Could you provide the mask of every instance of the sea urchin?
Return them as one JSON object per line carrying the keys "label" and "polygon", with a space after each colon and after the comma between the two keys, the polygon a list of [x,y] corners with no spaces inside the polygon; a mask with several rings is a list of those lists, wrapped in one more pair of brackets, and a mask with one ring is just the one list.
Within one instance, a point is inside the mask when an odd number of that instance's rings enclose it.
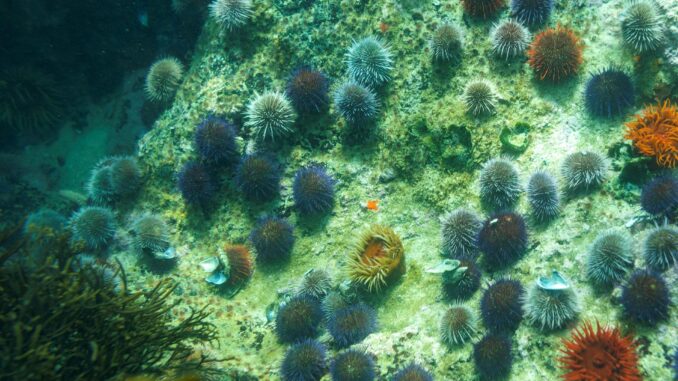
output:
{"label": "sea urchin", "polygon": [[582,46],[579,39],[572,30],[558,26],[557,28],[550,28],[536,35],[532,43],[528,52],[529,60],[530,65],[539,79],[555,82],[563,80],[576,73],[583,60],[582,57]]}

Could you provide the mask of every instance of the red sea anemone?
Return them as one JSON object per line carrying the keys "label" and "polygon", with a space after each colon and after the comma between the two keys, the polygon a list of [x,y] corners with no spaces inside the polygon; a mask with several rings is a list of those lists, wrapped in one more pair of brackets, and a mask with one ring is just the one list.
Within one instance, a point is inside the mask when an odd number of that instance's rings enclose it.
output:
{"label": "red sea anemone", "polygon": [[347,265],[349,278],[355,283],[363,285],[367,287],[369,291],[378,291],[384,286],[388,284],[390,280],[400,275],[404,272],[404,249],[401,241],[399,237],[391,228],[378,225],[374,225],[364,234],[356,248],[349,256]]}
{"label": "red sea anemone", "polygon": [[568,372],[563,375],[563,379],[569,381],[640,381],[641,377],[637,366],[638,358],[636,352],[636,344],[631,336],[622,336],[618,328],[602,327],[597,322],[595,331],[590,322],[585,322],[582,327],[574,331],[570,340],[564,340],[565,347],[562,351],[564,355],[560,359],[561,367]]}
{"label": "red sea anemone", "polygon": [[634,146],[644,155],[655,157],[658,165],[671,168],[675,167],[678,162],[678,108],[667,99],[663,104],[661,103],[655,106],[650,106],[643,110],[643,115],[636,115],[633,121],[626,123],[627,131],[625,138],[633,141]]}
{"label": "red sea anemone", "polygon": [[579,38],[570,29],[559,26],[556,28],[550,28],[536,35],[530,46],[528,53],[529,58],[528,62],[539,79],[557,82],[567,78],[567,77],[576,73],[582,62],[582,45]]}
{"label": "red sea anemone", "polygon": [[228,259],[229,267],[228,285],[235,285],[240,284],[248,280],[251,276],[253,272],[253,264],[250,253],[247,247],[243,245],[229,245],[224,248],[224,251]]}

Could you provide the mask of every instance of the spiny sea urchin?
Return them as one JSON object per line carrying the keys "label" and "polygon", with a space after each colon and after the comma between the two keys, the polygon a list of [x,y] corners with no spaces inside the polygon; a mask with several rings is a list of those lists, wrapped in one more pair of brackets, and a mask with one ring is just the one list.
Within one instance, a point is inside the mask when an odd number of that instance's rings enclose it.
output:
{"label": "spiny sea urchin", "polygon": [[523,256],[527,249],[528,239],[527,227],[523,217],[516,213],[508,212],[491,215],[484,223],[478,235],[478,245],[481,251],[484,255],[483,260],[488,267],[495,269],[500,268],[504,268],[516,262]]}
{"label": "spiny sea urchin", "polygon": [[453,305],[447,309],[441,319],[440,328],[442,341],[449,346],[452,347],[463,344],[471,339],[477,333],[477,318],[475,314],[469,307],[462,305]]}
{"label": "spiny sea urchin", "polygon": [[595,285],[604,286],[619,282],[624,278],[633,265],[633,256],[631,250],[631,240],[627,233],[621,230],[610,230],[599,233],[590,250],[587,260],[586,268],[587,276]]}
{"label": "spiny sea urchin", "polygon": [[656,50],[663,42],[661,23],[658,13],[655,7],[651,2],[641,0],[634,2],[625,9],[621,24],[622,33],[624,41],[635,53],[640,54]]}
{"label": "spiny sea urchin", "polygon": [[640,203],[642,208],[648,213],[655,216],[662,216],[660,215],[670,216],[678,206],[678,178],[670,174],[666,174],[655,177],[642,187]]}
{"label": "spiny sea urchin", "polygon": [[235,29],[239,28],[244,25],[252,13],[252,4],[251,0],[215,0],[210,6],[210,15],[219,23],[221,27],[229,31]]}
{"label": "spiny sea urchin", "polygon": [[280,169],[276,162],[267,154],[259,152],[244,156],[236,169],[235,182],[246,200],[254,202],[267,202],[272,200],[279,194],[281,173]]}
{"label": "spiny sea urchin", "polygon": [[295,70],[288,81],[285,91],[296,110],[301,113],[316,113],[326,108],[329,102],[328,93],[329,82],[326,76],[322,72],[313,69],[307,66],[302,66]]}
{"label": "spiny sea urchin", "polygon": [[372,307],[361,302],[336,310],[330,317],[327,322],[327,329],[337,345],[343,348],[360,342],[369,335],[375,331],[377,327],[376,320],[376,313]]}
{"label": "spiny sea urchin", "polygon": [[636,353],[636,345],[634,339],[630,336],[623,336],[618,328],[602,327],[597,322],[595,330],[590,322],[586,322],[578,329],[573,332],[571,338],[563,341],[564,347],[561,351],[563,355],[559,359],[561,366],[566,372],[562,378],[567,381],[590,381],[594,380],[625,381],[638,381],[642,380],[638,366],[638,357]]}
{"label": "spiny sea urchin", "polygon": [[281,342],[288,343],[295,342],[307,338],[311,338],[317,335],[319,325],[322,319],[322,314],[318,300],[307,296],[300,295],[294,297],[281,306],[276,317],[275,329],[278,337]]}
{"label": "spiny sea urchin", "polygon": [[333,381],[373,381],[376,377],[376,373],[374,361],[371,354],[359,349],[349,349],[337,355],[330,365],[330,372]]}
{"label": "spiny sea urchin", "polygon": [[247,281],[252,276],[254,269],[254,267],[250,251],[245,245],[241,245],[226,245],[224,248],[224,253],[228,261],[228,272],[229,270],[227,285],[232,286],[239,285]]}
{"label": "spiny sea urchin", "polygon": [[658,165],[671,168],[675,167],[678,162],[678,109],[675,105],[671,105],[670,99],[666,99],[664,102],[649,106],[644,109],[641,115],[635,115],[635,120],[626,123],[627,131],[624,138],[633,141],[634,147],[645,156],[655,157]]}
{"label": "spiny sea urchin", "polygon": [[292,126],[297,116],[287,96],[278,92],[270,91],[262,94],[255,94],[255,96],[248,105],[245,115],[246,120],[244,125],[250,129],[253,136],[259,141],[274,141],[288,135],[292,132]]}
{"label": "spiny sea urchin", "polygon": [[489,82],[485,80],[474,80],[466,85],[462,98],[467,111],[475,116],[483,114],[489,114],[493,112],[495,108],[496,98],[496,92],[493,85]]}
{"label": "spiny sea urchin", "polygon": [[516,21],[512,20],[506,20],[494,26],[490,33],[490,37],[492,44],[492,50],[494,54],[503,58],[507,59],[522,55],[529,45],[529,32],[523,25]]}
{"label": "spiny sea urchin", "polygon": [[168,57],[159,60],[152,64],[146,77],[145,90],[147,95],[150,100],[161,103],[168,102],[173,98],[180,85],[184,70],[183,66],[179,60],[172,57]]}
{"label": "spiny sea urchin", "polygon": [[623,315],[632,321],[649,326],[654,326],[660,322],[666,320],[669,315],[669,306],[671,303],[669,292],[666,282],[660,274],[650,270],[638,269],[631,276],[622,289],[621,302],[623,309]]}
{"label": "spiny sea urchin", "polygon": [[295,240],[292,225],[283,218],[268,216],[260,219],[255,227],[250,234],[249,238],[256,250],[257,254],[257,261],[264,262],[279,262],[287,259],[290,257]]}
{"label": "spiny sea urchin", "polygon": [[602,155],[590,151],[578,151],[567,156],[563,162],[561,168],[561,172],[565,185],[565,190],[570,193],[575,193],[581,191],[586,191],[594,188],[602,184],[606,177],[608,165]]}
{"label": "spiny sea urchin", "polygon": [[112,212],[108,208],[85,206],[74,214],[69,223],[74,242],[82,241],[89,250],[99,250],[108,246],[113,240],[116,228],[116,222]]}
{"label": "spiny sea urchin", "polygon": [[187,204],[189,204],[205,208],[207,203],[214,195],[216,191],[213,181],[207,169],[203,164],[189,160],[182,168],[177,177],[177,186]]}
{"label": "spiny sea urchin", "polygon": [[591,76],[586,85],[584,93],[585,103],[589,112],[595,115],[609,118],[616,115],[621,115],[634,101],[634,89],[630,78],[627,74],[620,70],[612,68],[608,68]]}
{"label": "spiny sea urchin", "polygon": [[502,158],[495,158],[485,163],[480,171],[479,182],[480,199],[484,206],[492,210],[502,210],[510,208],[516,203],[522,191],[518,172],[514,164],[509,160]]}
{"label": "spiny sea urchin", "polygon": [[554,0],[511,0],[511,10],[513,15],[521,22],[527,25],[533,26],[543,24],[549,17],[553,8]]}
{"label": "spiny sea urchin", "polygon": [[546,172],[538,171],[531,176],[527,187],[527,198],[531,208],[533,217],[539,222],[543,222],[551,220],[559,214],[560,210],[560,195],[554,178]]}
{"label": "spiny sea urchin", "polygon": [[421,366],[415,363],[410,363],[405,367],[399,370],[393,377],[392,381],[433,381],[433,377],[430,372]]}
{"label": "spiny sea urchin", "polygon": [[392,56],[388,48],[377,37],[369,36],[357,41],[353,42],[346,55],[346,59],[349,77],[353,80],[364,85],[373,87],[381,85],[390,80],[390,72],[392,68]]}
{"label": "spiny sea urchin", "polygon": [[562,282],[556,287],[548,287],[540,280],[534,283],[528,289],[524,297],[523,303],[526,319],[533,325],[538,327],[542,330],[555,330],[563,327],[575,319],[580,310],[576,296],[569,284],[555,271],[554,275],[559,277]]}
{"label": "spiny sea urchin", "polygon": [[506,279],[501,279],[492,284],[485,292],[482,297],[480,304],[481,318],[486,328],[493,332],[509,332],[514,331],[518,328],[523,317],[522,303],[525,291],[519,281]]}
{"label": "spiny sea urchin", "polygon": [[529,63],[536,75],[541,80],[548,80],[553,82],[557,82],[563,80],[576,73],[583,60],[582,57],[582,46],[580,40],[572,30],[559,26],[556,28],[550,28],[536,35],[528,51]]}
{"label": "spiny sea urchin", "polygon": [[133,245],[138,252],[143,253],[147,253],[152,255],[156,253],[165,251],[169,246],[169,234],[167,225],[163,219],[154,214],[146,213],[133,221],[131,227]]}
{"label": "spiny sea urchin", "polygon": [[319,381],[327,371],[326,356],[326,347],[315,340],[307,339],[291,346],[287,351],[280,367],[280,376],[283,381]]}
{"label": "spiny sea urchin", "polygon": [[334,94],[334,102],[337,112],[351,125],[358,125],[367,123],[375,119],[379,111],[379,103],[373,90],[354,81],[349,80],[341,85]]}
{"label": "spiny sea urchin", "polygon": [[368,291],[378,291],[399,276],[405,271],[405,261],[403,245],[398,235],[389,227],[378,225],[373,225],[364,233],[356,247],[349,255],[347,262],[347,270],[349,278],[354,282],[367,287]]}
{"label": "spiny sea urchin", "polygon": [[462,256],[477,257],[477,244],[476,239],[479,231],[482,226],[482,222],[475,213],[465,209],[457,209],[444,218],[441,231],[443,255],[455,258]]}
{"label": "spiny sea urchin", "polygon": [[643,249],[643,255],[648,266],[659,271],[665,271],[678,262],[678,228],[670,225],[664,225],[651,230],[644,242]]}
{"label": "spiny sea urchin", "polygon": [[335,182],[333,178],[327,174],[325,167],[318,165],[309,165],[298,170],[295,175],[293,185],[293,195],[296,207],[302,215],[309,216],[325,215],[331,211],[334,205],[334,186]]}
{"label": "spiny sea urchin", "polygon": [[511,370],[512,364],[512,345],[510,337],[503,334],[499,334],[489,333],[474,345],[473,357],[476,368],[482,380],[499,380],[508,376]]}
{"label": "spiny sea urchin", "polygon": [[463,46],[462,48],[463,39],[461,29],[455,24],[447,22],[437,27],[433,34],[430,43],[430,45],[432,56],[435,61],[456,64],[461,60]]}
{"label": "spiny sea urchin", "polygon": [[505,0],[461,0],[463,6],[466,13],[474,17],[486,19],[496,14],[499,9],[505,6]]}
{"label": "spiny sea urchin", "polygon": [[227,165],[235,163],[239,159],[239,154],[236,142],[236,129],[234,125],[226,120],[215,116],[210,115],[203,120],[197,127],[194,136],[194,140],[197,151],[201,158],[212,164],[221,165]]}

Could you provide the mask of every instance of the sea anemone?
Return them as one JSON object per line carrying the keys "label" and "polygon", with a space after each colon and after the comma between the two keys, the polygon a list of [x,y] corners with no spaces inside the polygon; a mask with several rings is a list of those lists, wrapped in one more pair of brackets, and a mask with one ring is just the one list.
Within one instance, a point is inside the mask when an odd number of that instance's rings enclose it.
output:
{"label": "sea anemone", "polygon": [[474,345],[473,357],[476,368],[482,379],[491,380],[497,380],[507,377],[511,370],[512,362],[512,346],[510,338],[502,334],[494,334],[490,333],[483,337],[479,342]]}
{"label": "sea anemone", "polygon": [[651,230],[644,242],[643,249],[643,254],[646,264],[653,269],[661,271],[665,271],[678,262],[678,229],[674,226],[666,225]]}
{"label": "sea anemone", "polygon": [[152,254],[165,251],[169,246],[169,235],[168,228],[164,220],[157,215],[146,213],[134,220],[131,225],[132,239],[133,246],[138,252]]}
{"label": "sea anemone", "polygon": [[336,310],[327,323],[327,328],[335,343],[340,347],[346,347],[360,342],[369,335],[376,331],[376,312],[369,306],[361,302]]}
{"label": "sea anemone", "polygon": [[435,61],[455,64],[461,60],[463,51],[462,30],[455,24],[446,22],[437,27],[433,34],[430,43],[431,54]]}
{"label": "sea anemone", "polygon": [[539,222],[543,222],[551,220],[557,216],[560,212],[560,198],[557,186],[554,178],[546,172],[540,171],[533,174],[530,178],[527,188],[527,196],[528,202],[531,208],[533,217]]}
{"label": "sea anemone", "polygon": [[589,112],[597,116],[610,117],[623,114],[625,110],[634,103],[634,89],[630,77],[623,71],[611,68],[607,68],[591,76],[586,85],[584,93],[585,103]]}
{"label": "sea anemone", "polygon": [[627,233],[621,230],[614,229],[602,232],[597,236],[590,250],[587,260],[586,267],[587,277],[595,284],[599,286],[604,286],[619,282],[625,277],[628,272],[633,266],[633,255],[631,251],[631,240]]}
{"label": "sea anemone", "polygon": [[484,254],[483,260],[486,265],[492,268],[503,268],[514,263],[522,257],[526,250],[528,241],[527,228],[524,220],[520,215],[510,212],[505,212],[493,215],[484,222],[483,226],[478,235],[478,244],[480,249]]}
{"label": "sea anemone", "polygon": [[210,14],[220,25],[223,28],[230,31],[242,27],[248,20],[252,13],[252,5],[251,0],[215,0],[210,6]]}
{"label": "sea anemone", "polygon": [[511,161],[501,158],[496,158],[486,162],[480,172],[479,181],[481,202],[486,206],[493,210],[500,210],[510,208],[516,203],[522,190],[517,169]]}
{"label": "sea anemone", "polygon": [[627,130],[625,138],[633,141],[635,148],[646,156],[655,157],[658,165],[671,168],[675,167],[678,162],[678,109],[675,105],[671,106],[671,102],[668,98],[664,103],[660,103],[656,106],[649,106],[644,109],[642,115],[635,115],[636,120],[626,123]]}
{"label": "sea anemone", "polygon": [[183,166],[177,177],[177,186],[184,199],[188,204],[205,207],[207,202],[215,195],[215,187],[212,179],[204,165],[196,162],[190,161]]}
{"label": "sea anemone", "polygon": [[457,209],[444,218],[441,231],[442,241],[442,250],[444,255],[454,258],[463,257],[475,257],[477,254],[477,245],[476,238],[482,226],[482,222],[476,214],[466,209]]}
{"label": "sea anemone", "polygon": [[462,305],[454,305],[447,309],[441,320],[440,327],[442,341],[448,346],[453,347],[462,344],[472,339],[475,335],[477,331],[477,319],[474,312],[469,307]]}
{"label": "sea anemone", "polygon": [[670,302],[669,291],[666,282],[661,275],[650,270],[643,270],[639,269],[634,272],[622,288],[621,301],[624,317],[632,321],[649,326],[655,326],[658,322],[666,320],[669,315],[669,306]]}
{"label": "sea anemone", "polygon": [[590,322],[585,322],[581,327],[573,332],[570,340],[563,340],[564,348],[560,351],[564,354],[559,359],[562,368],[567,370],[562,379],[569,381],[611,380],[626,381],[638,381],[642,380],[638,366],[638,358],[636,352],[636,344],[632,336],[622,336],[618,328],[602,328],[597,322],[595,331]]}
{"label": "sea anemone", "polygon": [[517,280],[501,279],[492,284],[485,292],[482,297],[480,305],[481,317],[484,324],[487,329],[493,332],[506,332],[515,331],[518,327],[523,317],[522,302],[525,292],[523,286]]}
{"label": "sea anemone", "polygon": [[142,183],[142,172],[135,157],[125,156],[123,157],[118,157],[113,159],[110,166],[110,183],[112,192],[120,198],[130,197],[136,194],[140,188]]}
{"label": "sea anemone", "polygon": [[377,37],[369,36],[358,41],[354,41],[346,55],[346,60],[348,67],[348,74],[351,79],[366,86],[379,86],[390,80],[390,72],[392,68],[392,60],[390,51],[382,43]]}
{"label": "sea anemone", "polygon": [[64,101],[63,96],[56,83],[49,75],[32,68],[24,67],[0,71],[0,127],[27,134],[36,135],[51,128],[60,120],[64,113]]}
{"label": "sea anemone", "polygon": [[281,365],[280,372],[280,376],[283,381],[319,381],[327,371],[326,356],[326,350],[324,346],[315,340],[307,339],[291,346],[286,353]]}
{"label": "sea anemone", "polygon": [[362,236],[355,249],[351,251],[347,260],[347,270],[349,278],[355,283],[366,286],[369,291],[378,291],[405,271],[404,249],[400,238],[391,228],[379,225],[372,225]]}
{"label": "sea anemone", "polygon": [[550,28],[536,35],[528,50],[529,64],[533,69],[538,78],[542,80],[549,80],[555,82],[563,80],[576,73],[582,62],[582,46],[579,39],[572,30],[558,26],[557,28]]}
{"label": "sea anemone", "polygon": [[511,0],[511,10],[513,15],[521,22],[527,25],[542,25],[549,17],[553,8],[553,0]]}
{"label": "sea anemone", "polygon": [[112,212],[108,208],[85,206],[74,214],[69,223],[73,239],[76,242],[82,241],[88,249],[97,250],[107,247],[113,240],[116,229],[116,222]]}
{"label": "sea anemone", "polygon": [[443,275],[443,290],[445,297],[449,300],[465,300],[470,299],[480,286],[481,273],[476,264],[475,260],[467,257],[457,257],[459,261],[459,267],[467,268],[460,277],[455,273],[454,279],[447,279],[445,273]]}
{"label": "sea anemone", "polygon": [[524,297],[523,304],[526,319],[533,325],[538,327],[542,330],[555,330],[563,327],[575,319],[580,310],[575,293],[570,287],[560,288],[545,288],[536,281],[527,291]]}
{"label": "sea anemone", "polygon": [[285,92],[295,108],[298,112],[303,113],[319,112],[327,107],[329,102],[328,95],[328,79],[323,73],[306,66],[302,66],[294,71],[287,83]]}
{"label": "sea anemone", "polygon": [[293,184],[293,195],[296,207],[302,215],[323,215],[329,213],[332,209],[334,205],[334,179],[328,175],[324,167],[319,165],[311,165],[306,167],[301,168],[296,172]]}
{"label": "sea anemone", "polygon": [[317,335],[319,326],[322,320],[322,314],[318,299],[300,295],[292,298],[281,306],[276,317],[275,331],[280,341],[286,343],[296,342],[307,338],[311,338]]}
{"label": "sea anemone", "polygon": [[565,185],[565,190],[570,193],[574,193],[580,191],[585,191],[598,186],[605,180],[608,166],[603,156],[591,151],[578,151],[567,156],[563,162],[561,168],[561,172]]}
{"label": "sea anemone", "polygon": [[252,276],[254,269],[250,252],[246,246],[242,245],[228,245],[224,247],[224,252],[228,261],[228,272],[229,270],[227,285],[232,286],[242,284]]}
{"label": "sea anemone", "polygon": [[499,9],[505,6],[505,0],[461,0],[463,6],[466,13],[473,17],[486,19],[496,14]]}
{"label": "sea anemone", "polygon": [[640,203],[642,208],[648,213],[652,215],[670,215],[678,206],[678,178],[669,174],[655,177],[642,188]]}
{"label": "sea anemone", "polygon": [[621,26],[622,33],[624,41],[635,53],[640,54],[656,50],[663,43],[662,28],[662,22],[654,5],[650,2],[641,0],[633,3],[624,11]]}
{"label": "sea anemone", "polygon": [[208,116],[197,126],[194,137],[197,153],[207,162],[219,165],[223,164],[228,165],[237,162],[239,155],[238,148],[236,144],[236,129],[234,125],[224,119],[213,116]]}
{"label": "sea anemone", "polygon": [[281,172],[279,166],[268,155],[261,153],[255,153],[253,154],[244,156],[236,169],[235,182],[245,198],[250,201],[257,202],[267,202],[272,200],[278,195],[280,187]]}
{"label": "sea anemone", "polygon": [[336,91],[334,95],[334,103],[338,113],[351,125],[357,125],[366,123],[372,121],[377,117],[379,110],[379,104],[375,94],[370,88],[353,81],[348,81],[341,85]]}
{"label": "sea anemone", "polygon": [[184,70],[183,66],[179,60],[172,57],[161,59],[152,64],[146,77],[145,86],[145,90],[148,98],[153,101],[163,103],[171,101],[179,87],[183,76]]}
{"label": "sea anemone", "polygon": [[433,377],[430,372],[421,366],[415,363],[410,363],[410,364],[398,371],[393,377],[392,381],[433,381]]}
{"label": "sea anemone", "polygon": [[263,262],[275,262],[285,260],[289,258],[291,254],[295,239],[293,233],[293,227],[285,219],[277,217],[264,217],[258,221],[256,226],[250,234],[249,238],[257,252],[257,260]]}
{"label": "sea anemone", "polygon": [[292,132],[292,125],[296,118],[296,114],[289,100],[284,94],[277,92],[266,92],[262,94],[256,94],[253,100],[248,104],[245,116],[246,120],[244,125],[251,129],[252,134],[258,141],[273,141],[288,135]]}
{"label": "sea anemone", "polygon": [[466,85],[462,99],[468,112],[474,115],[489,114],[493,112],[495,108],[496,98],[496,92],[493,85],[489,82],[485,80],[474,80]]}
{"label": "sea anemone", "polygon": [[110,165],[106,164],[101,164],[94,167],[90,173],[90,177],[86,185],[87,194],[89,199],[93,201],[95,204],[104,205],[109,204],[116,198],[111,185],[111,172]]}
{"label": "sea anemone", "polygon": [[376,371],[374,361],[371,355],[362,350],[354,349],[349,349],[337,355],[330,365],[330,374],[333,381],[373,381],[376,377]]}
{"label": "sea anemone", "polygon": [[490,37],[492,44],[492,49],[493,53],[505,59],[512,58],[523,54],[529,45],[529,31],[520,23],[513,20],[506,20],[494,26],[490,33]]}
{"label": "sea anemone", "polygon": [[310,296],[319,300],[323,299],[330,291],[332,287],[332,284],[330,276],[325,270],[319,269],[311,269],[304,274],[300,283],[297,289],[297,294]]}

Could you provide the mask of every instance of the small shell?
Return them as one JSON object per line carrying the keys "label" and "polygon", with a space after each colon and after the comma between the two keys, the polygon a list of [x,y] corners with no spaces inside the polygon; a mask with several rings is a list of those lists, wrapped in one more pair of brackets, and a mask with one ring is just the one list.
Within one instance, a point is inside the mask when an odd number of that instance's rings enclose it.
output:
{"label": "small shell", "polygon": [[427,273],[439,274],[454,270],[458,268],[460,264],[460,261],[453,259],[444,259],[442,262],[435,266],[426,270]]}
{"label": "small shell", "polygon": [[163,259],[167,260],[176,258],[177,257],[177,253],[175,248],[173,247],[168,247],[165,251],[161,252],[155,252],[154,255],[157,259]]}
{"label": "small shell", "polygon": [[220,285],[224,283],[228,280],[228,277],[222,272],[217,272],[210,274],[205,280],[209,283],[216,285]]}
{"label": "small shell", "polygon": [[199,265],[202,269],[203,271],[211,273],[215,271],[220,265],[221,263],[218,257],[214,256],[206,259],[200,262]]}
{"label": "small shell", "polygon": [[545,290],[561,290],[568,289],[570,286],[569,282],[561,275],[558,271],[554,270],[550,277],[539,277],[537,280],[537,286]]}

